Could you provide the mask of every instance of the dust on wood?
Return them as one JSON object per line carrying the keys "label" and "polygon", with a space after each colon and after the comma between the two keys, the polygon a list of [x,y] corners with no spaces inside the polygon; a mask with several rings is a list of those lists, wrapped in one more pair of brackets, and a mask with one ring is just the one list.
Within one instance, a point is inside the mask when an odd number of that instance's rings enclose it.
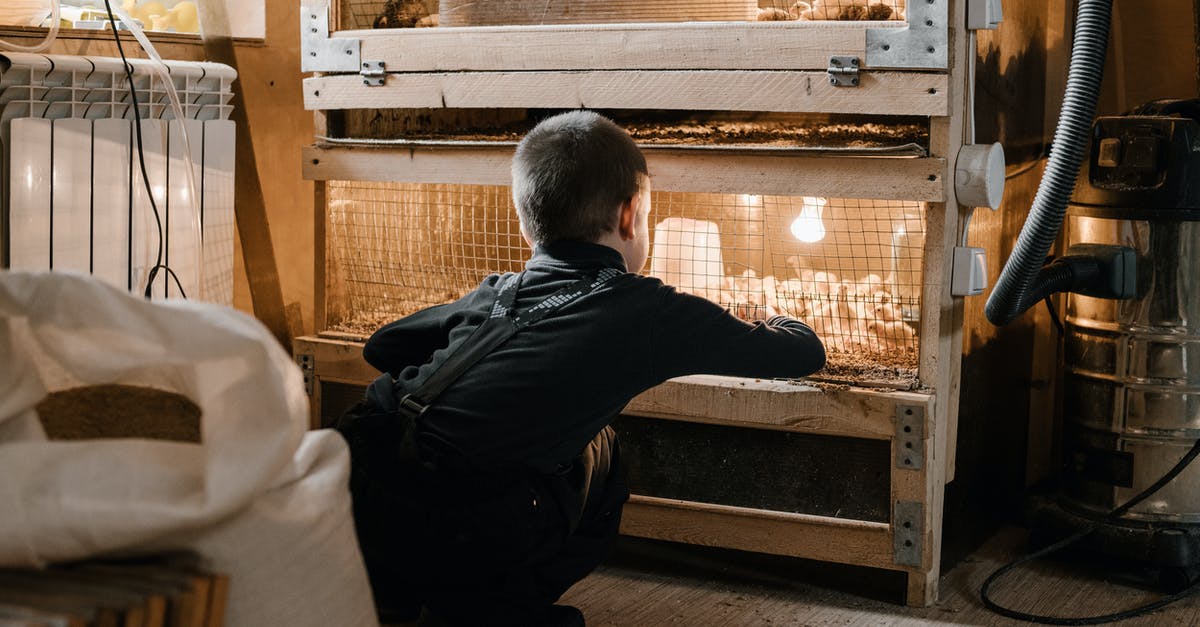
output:
{"label": "dust on wood", "polygon": [[[848,115],[676,112],[662,111],[602,111],[625,128],[639,144],[651,146],[707,146],[762,148],[887,148],[914,144],[928,146],[928,123],[919,119],[899,118],[880,124],[879,119]],[[386,110],[366,110],[346,111],[344,138],[428,141],[517,142],[541,119],[557,111],[506,109],[468,115],[457,110],[412,109]]]}
{"label": "dust on wood", "polygon": [[35,410],[48,438],[55,440],[75,440],[125,438],[140,438],[199,443],[201,439],[200,423],[202,412],[197,404],[180,394],[148,387],[118,384],[103,384],[78,387],[50,393],[36,405]]}

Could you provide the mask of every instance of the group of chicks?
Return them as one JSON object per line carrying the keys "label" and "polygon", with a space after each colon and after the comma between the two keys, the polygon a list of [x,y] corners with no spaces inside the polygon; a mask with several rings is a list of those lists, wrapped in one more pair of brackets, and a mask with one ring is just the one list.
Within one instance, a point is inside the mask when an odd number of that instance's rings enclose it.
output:
{"label": "group of chicks", "polygon": [[377,29],[384,28],[413,28],[436,27],[439,21],[439,13],[430,13],[423,0],[387,0],[380,15],[375,18],[372,27]]}
{"label": "group of chicks", "polygon": [[851,21],[872,20],[903,20],[903,0],[799,0],[786,9],[775,7],[760,8],[757,17],[758,21],[825,20]]}
{"label": "group of chicks", "polygon": [[[829,349],[840,352],[867,351],[872,352],[910,350],[917,348],[917,337],[913,327],[902,319],[902,309],[888,288],[889,283],[877,274],[869,273],[857,281],[842,280],[832,271],[816,271],[802,266],[799,257],[788,257],[794,276],[781,280],[772,275],[759,278],[753,270],[747,269],[741,276],[724,278],[719,294],[703,293],[697,294],[727,305],[736,315],[750,319],[759,318],[759,312],[784,314],[804,321],[813,327]],[[699,289],[692,292],[710,292],[714,290]]]}
{"label": "group of chicks", "polygon": [[154,0],[139,2],[135,0],[124,0],[122,7],[129,16],[142,22],[145,28],[156,31],[165,31],[183,33],[199,33],[199,18],[196,3],[190,0],[185,0],[177,3],[169,9],[161,2]]}

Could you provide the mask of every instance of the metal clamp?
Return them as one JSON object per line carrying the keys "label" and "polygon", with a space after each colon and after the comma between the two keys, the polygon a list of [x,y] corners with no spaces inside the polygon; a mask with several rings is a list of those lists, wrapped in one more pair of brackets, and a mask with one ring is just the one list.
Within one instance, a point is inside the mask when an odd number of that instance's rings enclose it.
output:
{"label": "metal clamp", "polygon": [[375,60],[371,61],[362,61],[359,73],[363,79],[363,84],[369,86],[384,86],[386,79],[385,62],[380,60]]}
{"label": "metal clamp", "polygon": [[924,533],[923,518],[923,505],[919,502],[895,502],[892,523],[894,546],[893,562],[898,565],[917,567],[921,567],[922,547],[922,538]]}
{"label": "metal clamp", "polygon": [[860,61],[857,57],[849,56],[832,56],[829,62],[828,71],[830,84],[836,87],[857,87],[860,83],[859,71]]}
{"label": "metal clamp", "polygon": [[314,355],[310,353],[299,353],[295,355],[295,360],[301,370],[306,394],[311,398],[313,396],[315,383],[315,362]]}
{"label": "metal clamp", "polygon": [[360,40],[353,38],[330,38],[329,33],[329,0],[305,0],[300,12],[301,27],[301,72],[353,72],[358,69],[360,57]]}
{"label": "metal clamp", "polygon": [[948,8],[951,0],[909,0],[906,4],[907,28],[890,27],[866,29],[866,65],[874,69],[947,69],[949,61],[949,15]]}
{"label": "metal clamp", "polygon": [[896,405],[896,436],[894,441],[895,461],[895,467],[899,469],[918,470],[923,467],[924,419],[924,407],[915,405]]}

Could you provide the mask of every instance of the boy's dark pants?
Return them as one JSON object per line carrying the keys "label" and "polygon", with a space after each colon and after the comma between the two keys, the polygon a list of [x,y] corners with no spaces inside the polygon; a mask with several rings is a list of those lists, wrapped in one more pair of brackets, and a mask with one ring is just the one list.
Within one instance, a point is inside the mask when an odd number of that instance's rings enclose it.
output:
{"label": "boy's dark pants", "polygon": [[600,433],[570,467],[551,475],[529,471],[488,474],[461,472],[450,459],[431,463],[424,454],[419,462],[402,417],[375,413],[363,403],[346,414],[337,426],[351,446],[354,519],[377,605],[384,616],[413,618],[422,604],[447,623],[467,625],[539,625],[545,612],[568,588],[591,572],[608,555],[617,536],[622,507],[629,494],[620,468],[617,438],[610,427]]}

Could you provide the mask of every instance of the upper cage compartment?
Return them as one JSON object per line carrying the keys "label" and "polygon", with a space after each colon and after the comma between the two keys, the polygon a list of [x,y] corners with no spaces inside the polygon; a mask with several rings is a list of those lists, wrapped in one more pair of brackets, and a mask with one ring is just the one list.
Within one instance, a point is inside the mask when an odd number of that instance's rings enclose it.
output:
{"label": "upper cage compartment", "polygon": [[347,29],[568,24],[584,23],[734,21],[880,21],[904,19],[905,0],[673,0],[649,2],[641,0],[501,0],[486,2],[464,0],[342,0],[343,19],[342,27]]}

